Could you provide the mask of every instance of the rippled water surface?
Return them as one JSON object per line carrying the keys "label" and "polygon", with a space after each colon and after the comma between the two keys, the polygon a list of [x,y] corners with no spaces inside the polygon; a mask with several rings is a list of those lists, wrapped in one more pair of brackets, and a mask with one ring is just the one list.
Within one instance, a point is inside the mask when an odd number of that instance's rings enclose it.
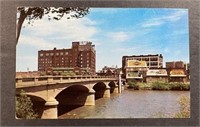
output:
{"label": "rippled water surface", "polygon": [[188,91],[161,91],[141,90],[137,91],[137,90],[125,90],[120,94],[111,94],[111,98],[102,98],[95,101],[95,106],[83,106],[75,109],[67,113],[66,113],[59,117],[60,119],[77,118],[130,118],[148,118],[155,117],[155,115],[160,114],[170,115],[178,111],[179,110],[179,106],[178,101],[181,96],[185,96],[190,97],[190,92]]}

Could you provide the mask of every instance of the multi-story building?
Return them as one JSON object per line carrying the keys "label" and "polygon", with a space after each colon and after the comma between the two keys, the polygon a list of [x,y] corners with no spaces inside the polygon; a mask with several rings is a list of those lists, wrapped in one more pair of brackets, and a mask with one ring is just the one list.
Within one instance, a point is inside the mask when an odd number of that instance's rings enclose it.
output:
{"label": "multi-story building", "polygon": [[166,82],[168,82],[168,76],[167,72],[165,68],[158,68],[156,69],[149,69],[146,74],[146,81],[147,83],[159,81]]}
{"label": "multi-story building", "polygon": [[126,72],[126,68],[128,67],[128,61],[133,60],[134,62],[134,60],[138,61],[142,61],[146,63],[147,68],[162,68],[163,66],[163,58],[162,54],[157,54],[153,55],[140,55],[124,56],[122,58],[122,71],[125,76],[127,71]]}
{"label": "multi-story building", "polygon": [[166,69],[169,76],[169,81],[174,82],[172,81],[176,82],[174,81],[180,82],[184,82],[189,81],[189,64],[187,64],[182,61],[173,61],[171,62],[166,62]]}
{"label": "multi-story building", "polygon": [[133,80],[140,81],[142,82],[146,80],[146,72],[148,69],[146,62],[146,61],[131,60],[127,60],[127,65],[126,63],[125,71],[123,73],[127,81]]}
{"label": "multi-story building", "polygon": [[96,52],[94,47],[96,46],[92,45],[92,42],[72,42],[72,48],[68,49],[58,49],[54,48],[53,50],[42,50],[38,51],[38,71],[47,71],[48,69],[57,68],[64,68],[62,69],[69,68],[77,68],[84,70],[90,70],[88,71],[92,74],[95,74],[96,64]]}
{"label": "multi-story building", "polygon": [[122,68],[126,66],[127,62],[127,60],[135,60],[142,61],[146,61],[148,69],[149,68],[162,68],[163,66],[163,58],[162,54],[157,54],[153,55],[137,55],[127,56],[123,56],[122,61]]}

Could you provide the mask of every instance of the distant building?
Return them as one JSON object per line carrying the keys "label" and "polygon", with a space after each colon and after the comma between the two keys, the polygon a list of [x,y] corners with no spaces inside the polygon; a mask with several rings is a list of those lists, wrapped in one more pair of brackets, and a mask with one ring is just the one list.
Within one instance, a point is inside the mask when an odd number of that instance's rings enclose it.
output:
{"label": "distant building", "polygon": [[173,61],[171,62],[166,62],[166,68],[184,68],[185,66],[184,62],[182,61]]}
{"label": "distant building", "polygon": [[61,72],[68,70],[75,72],[77,74],[81,74],[86,72],[84,71],[88,71],[88,73],[93,74],[95,74],[96,70],[96,52],[94,47],[96,46],[92,45],[92,42],[72,42],[72,48],[68,49],[58,49],[54,48],[53,50],[42,50],[38,51],[38,71],[46,71],[53,70],[55,71],[56,69],[60,71]]}
{"label": "distant building", "polygon": [[146,76],[146,72],[148,69],[146,62],[146,61],[131,60],[127,60],[127,65],[126,63],[125,71],[123,73],[127,81],[132,80],[136,80],[141,82],[145,81]]}
{"label": "distant building", "polygon": [[98,72],[97,73],[98,76],[118,76],[121,69],[121,68],[116,67],[118,66],[114,67],[111,67],[105,66],[102,68],[103,69]]}
{"label": "distant building", "polygon": [[171,62],[166,62],[166,69],[169,76],[169,82],[185,82],[189,81],[189,76],[190,78],[189,73],[189,64],[187,64],[182,61],[173,61]]}
{"label": "distant building", "polygon": [[162,68],[163,66],[163,58],[162,54],[156,54],[154,55],[140,55],[124,56],[122,58],[122,69],[126,66],[127,62],[127,60],[132,60],[145,61],[147,63],[147,67],[150,68]]}
{"label": "distant building", "polygon": [[158,68],[156,69],[150,69],[147,71],[146,78],[146,82],[148,83],[157,81],[168,82],[168,75],[166,69],[162,68]]}
{"label": "distant building", "polygon": [[163,56],[160,54],[156,54],[154,55],[140,55],[124,56],[122,58],[122,67],[123,77],[127,79],[135,79],[145,81],[146,79],[146,73],[148,69],[153,68],[162,68],[163,66]]}
{"label": "distant building", "polygon": [[171,69],[170,71],[169,78],[169,82],[187,82],[187,78],[185,69],[181,68],[177,68],[179,69]]}

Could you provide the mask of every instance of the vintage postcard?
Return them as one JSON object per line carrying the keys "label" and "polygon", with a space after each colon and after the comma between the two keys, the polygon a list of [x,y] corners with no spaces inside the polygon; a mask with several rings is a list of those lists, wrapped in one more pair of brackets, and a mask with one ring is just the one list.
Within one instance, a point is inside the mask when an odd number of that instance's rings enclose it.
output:
{"label": "vintage postcard", "polygon": [[[166,9],[132,8],[94,8],[50,7],[46,8],[38,7],[17,7],[17,31],[16,82],[17,100],[16,114],[16,118],[62,119],[119,118],[190,118],[190,71],[189,48],[189,36],[188,9],[176,9],[170,8]],[[28,103],[24,103],[26,97]],[[27,112],[26,108],[30,108]]]}

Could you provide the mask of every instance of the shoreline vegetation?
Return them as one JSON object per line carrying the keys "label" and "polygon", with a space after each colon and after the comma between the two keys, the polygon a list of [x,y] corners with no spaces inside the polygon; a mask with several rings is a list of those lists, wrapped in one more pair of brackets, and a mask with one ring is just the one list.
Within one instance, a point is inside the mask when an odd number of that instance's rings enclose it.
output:
{"label": "shoreline vegetation", "polygon": [[128,85],[127,87],[128,89],[141,90],[175,90],[186,91],[190,90],[190,83],[174,82],[167,83],[167,82],[158,81],[149,83],[139,82],[132,80],[134,81],[130,81],[126,84]]}
{"label": "shoreline vegetation", "polygon": [[190,101],[189,97],[183,96],[181,96],[178,101],[180,109],[178,109],[180,110],[174,113],[168,114],[170,115],[165,114],[162,112],[158,112],[152,115],[150,118],[190,118]]}

